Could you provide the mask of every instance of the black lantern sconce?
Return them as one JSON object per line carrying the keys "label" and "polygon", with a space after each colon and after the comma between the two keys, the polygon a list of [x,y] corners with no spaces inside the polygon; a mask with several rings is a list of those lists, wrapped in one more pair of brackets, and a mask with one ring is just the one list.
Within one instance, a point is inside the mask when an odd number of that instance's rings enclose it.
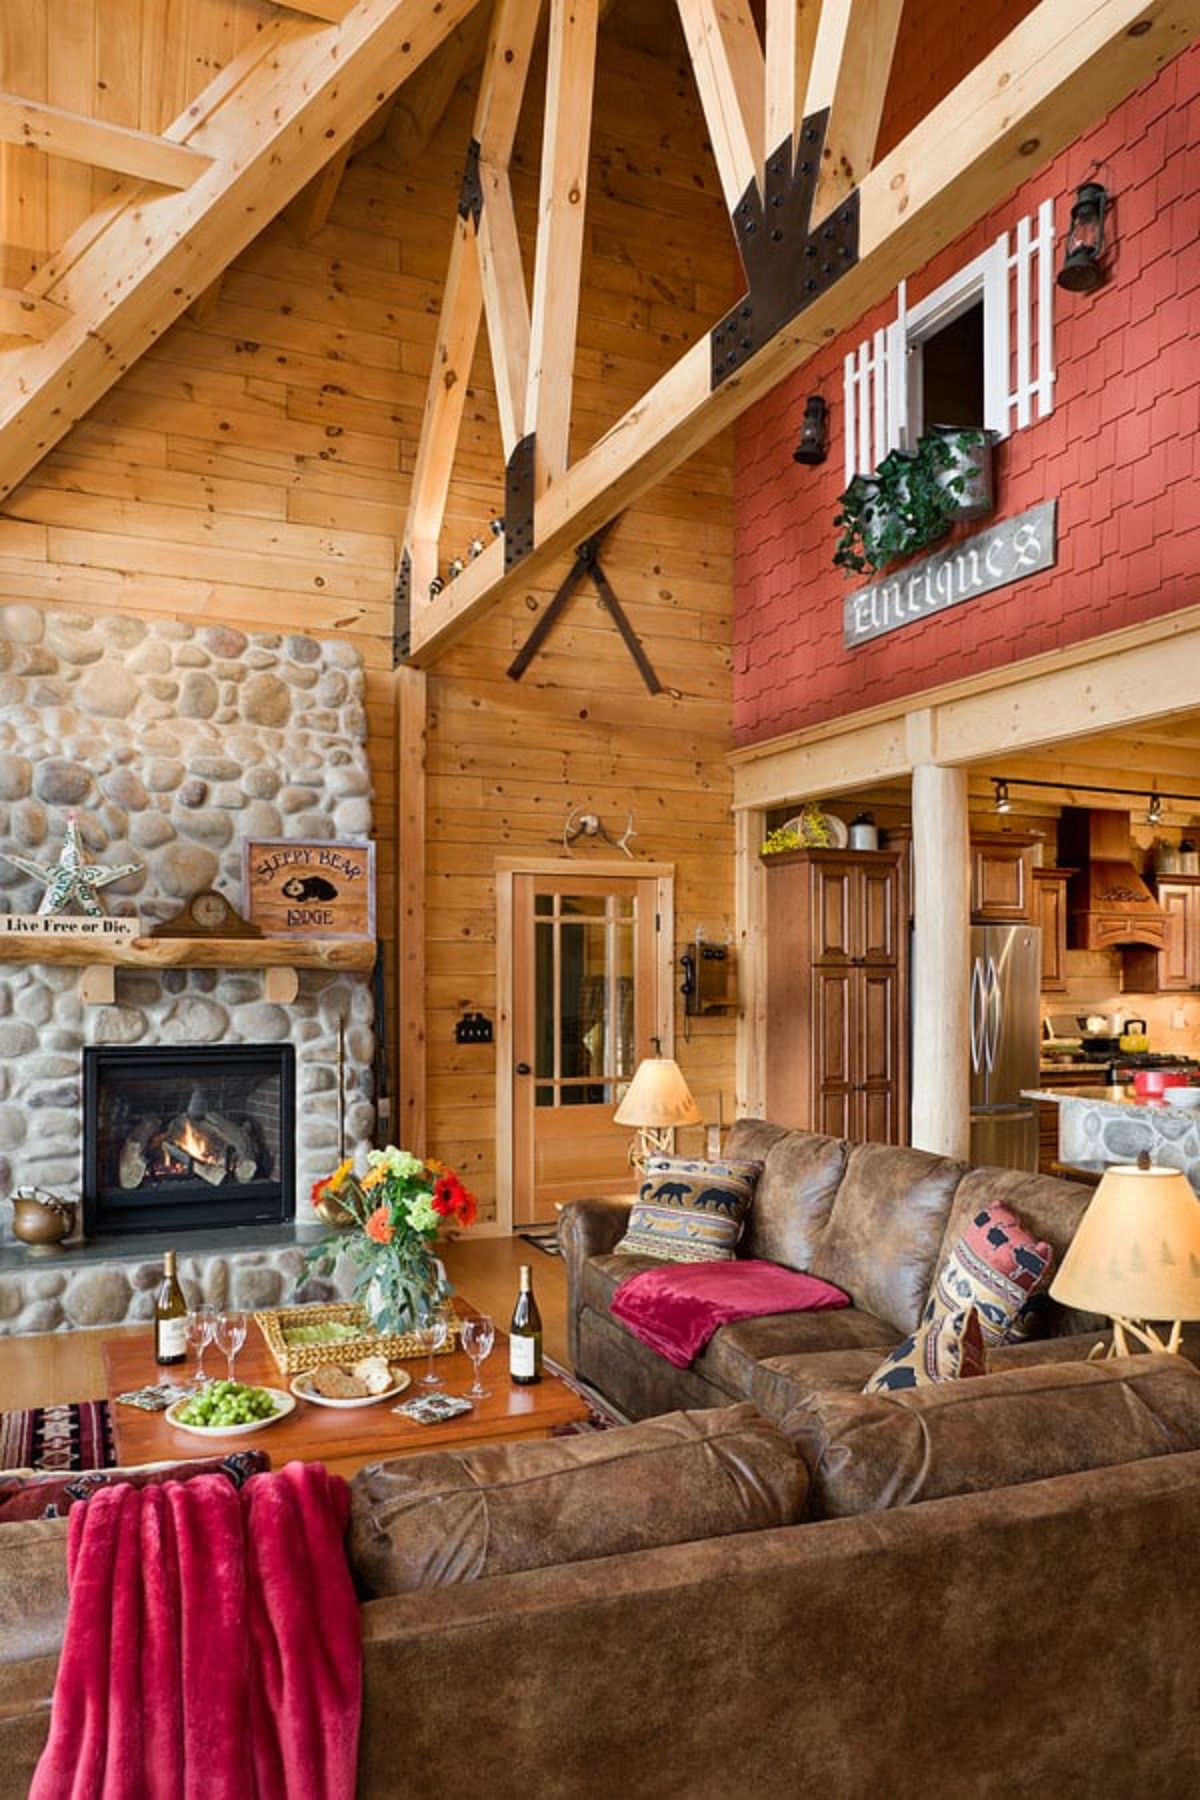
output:
{"label": "black lantern sconce", "polygon": [[1105,224],[1110,205],[1109,193],[1099,181],[1090,180],[1079,186],[1072,206],[1063,262],[1057,276],[1057,284],[1068,291],[1090,293],[1103,285],[1108,275],[1101,262],[1106,248]]}
{"label": "black lantern sconce", "polygon": [[799,443],[793,454],[793,460],[799,464],[818,465],[825,461],[828,453],[828,405],[821,395],[811,395],[806,399],[804,416]]}

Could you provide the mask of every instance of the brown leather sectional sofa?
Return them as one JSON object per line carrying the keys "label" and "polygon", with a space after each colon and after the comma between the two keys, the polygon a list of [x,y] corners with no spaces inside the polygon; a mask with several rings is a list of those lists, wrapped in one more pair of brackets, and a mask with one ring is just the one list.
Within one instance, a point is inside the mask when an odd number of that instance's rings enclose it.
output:
{"label": "brown leather sectional sofa", "polygon": [[[860,1389],[889,1350],[916,1328],[938,1269],[966,1221],[988,1201],[1004,1203],[1061,1257],[1094,1191],[1082,1185],[1013,1170],[975,1168],[914,1149],[858,1144],[746,1118],[732,1127],[725,1151],[731,1156],[764,1162],[740,1252],[816,1274],[848,1291],[854,1304],[845,1310],[781,1314],[724,1326],[687,1370],[679,1370],[637,1340],[608,1309],[615,1286],[639,1269],[657,1266],[653,1259],[613,1253],[627,1221],[629,1206],[604,1201],[575,1201],[560,1214],[559,1239],[567,1271],[570,1348],[575,1370],[631,1418],[748,1400],[776,1422],[813,1389]],[[990,1358],[995,1368],[1086,1356],[1108,1322],[1045,1303],[1046,1340],[1000,1348]]]}

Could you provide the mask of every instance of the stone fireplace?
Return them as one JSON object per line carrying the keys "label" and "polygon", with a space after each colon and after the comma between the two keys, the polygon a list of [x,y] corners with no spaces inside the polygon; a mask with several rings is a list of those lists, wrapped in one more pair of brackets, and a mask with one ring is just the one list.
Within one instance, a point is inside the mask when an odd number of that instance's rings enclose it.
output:
{"label": "stone fireplace", "polygon": [[[97,863],[141,863],[142,871],[104,890],[109,911],[156,922],[173,916],[194,892],[215,885],[240,907],[243,839],[278,837],[330,840],[370,836],[372,817],[362,670],[354,647],[310,638],[10,605],[0,608],[0,848],[50,863],[59,853],[68,809],[75,812],[84,849]],[[136,1051],[149,1070],[184,1049],[205,1062],[253,1049],[294,1065],[295,1118],[288,1159],[281,1146],[275,1175],[281,1219],[306,1218],[308,1188],[347,1151],[371,1140],[374,1129],[374,1001],[369,973],[301,969],[296,999],[285,1005],[266,998],[261,971],[215,968],[117,969],[115,1005],[86,1005],[79,968],[31,963],[0,964],[0,1333],[144,1316],[148,1293],[132,1280],[109,1281],[105,1307],[72,1304],[79,1276],[43,1261],[26,1275],[4,1200],[17,1186],[41,1186],[85,1201],[84,1052]],[[233,1181],[195,1180],[218,1205],[262,1181],[259,1150],[233,1130]],[[41,891],[11,866],[0,862],[0,912],[35,912]],[[299,1252],[261,1246],[271,1227],[259,1224],[253,1265],[262,1269]],[[219,1091],[215,1113],[244,1132],[246,1115]],[[103,1225],[103,1254],[113,1262],[124,1256],[121,1234]],[[200,1231],[190,1254],[182,1236],[178,1247],[204,1285]],[[168,1125],[188,1113],[194,1082],[181,1084]],[[119,1174],[106,1188],[117,1223]],[[183,1230],[187,1221],[175,1214],[159,1228]],[[94,1197],[85,1204],[93,1226],[100,1215]],[[141,1266],[150,1251],[129,1243]],[[128,1312],[114,1311],[123,1292]]]}

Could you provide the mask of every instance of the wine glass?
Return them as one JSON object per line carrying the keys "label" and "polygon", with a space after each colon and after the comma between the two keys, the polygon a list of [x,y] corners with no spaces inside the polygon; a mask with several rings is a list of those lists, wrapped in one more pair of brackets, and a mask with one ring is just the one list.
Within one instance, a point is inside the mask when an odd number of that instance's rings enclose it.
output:
{"label": "wine glass", "polygon": [[234,1382],[236,1356],[246,1338],[248,1321],[245,1311],[227,1309],[221,1311],[216,1318],[215,1341],[227,1358],[228,1379]]}
{"label": "wine glass", "polygon": [[495,1337],[495,1323],[489,1316],[480,1315],[463,1320],[460,1327],[462,1347],[471,1359],[474,1371],[473,1383],[465,1392],[466,1397],[475,1400],[489,1396],[491,1391],[482,1386],[480,1378],[480,1365],[492,1351]]}
{"label": "wine glass", "polygon": [[213,1340],[216,1324],[215,1308],[210,1304],[201,1304],[192,1308],[187,1315],[186,1328],[187,1342],[196,1352],[196,1370],[191,1386],[193,1391],[198,1391],[204,1387],[209,1379],[204,1368],[204,1354],[207,1347]]}
{"label": "wine glass", "polygon": [[442,1385],[440,1376],[435,1371],[435,1354],[446,1341],[449,1331],[449,1320],[445,1309],[435,1304],[424,1309],[416,1323],[416,1332],[421,1345],[428,1351],[428,1361],[426,1373],[418,1378],[419,1384],[428,1388],[437,1388]]}

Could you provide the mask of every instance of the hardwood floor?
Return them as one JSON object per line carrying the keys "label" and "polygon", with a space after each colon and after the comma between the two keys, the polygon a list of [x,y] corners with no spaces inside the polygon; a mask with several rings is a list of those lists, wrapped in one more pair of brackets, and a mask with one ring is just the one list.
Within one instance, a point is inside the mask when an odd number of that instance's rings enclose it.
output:
{"label": "hardwood floor", "polygon": [[[506,1328],[516,1298],[518,1265],[527,1261],[533,1269],[534,1288],[543,1322],[545,1353],[556,1361],[566,1363],[566,1302],[565,1275],[561,1259],[547,1255],[514,1237],[461,1242],[444,1247],[444,1258],[452,1284],[481,1311],[491,1314],[500,1328]],[[105,1387],[101,1353],[102,1341],[111,1336],[145,1335],[150,1327],[140,1324],[0,1339],[0,1411],[102,1397]]]}

